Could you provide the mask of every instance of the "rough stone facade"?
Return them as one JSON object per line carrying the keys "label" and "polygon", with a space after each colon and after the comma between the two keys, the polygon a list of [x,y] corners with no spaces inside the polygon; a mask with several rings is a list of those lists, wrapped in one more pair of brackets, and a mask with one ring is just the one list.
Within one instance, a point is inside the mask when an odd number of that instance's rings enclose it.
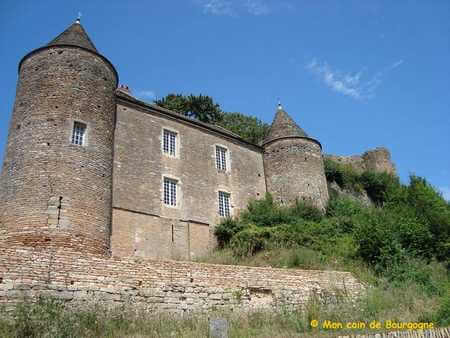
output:
{"label": "rough stone facade", "polygon": [[377,172],[386,172],[392,174],[396,174],[395,167],[391,159],[391,156],[389,150],[383,147],[378,147],[373,150],[367,151],[361,155],[343,156],[339,156],[335,155],[325,154],[324,157],[343,164],[349,165],[357,171],[362,172],[366,170],[369,170]]}
{"label": "rough stone facade", "polygon": [[[47,45],[29,53],[20,62],[18,83],[6,154],[0,179],[0,241],[9,246],[49,248],[64,248],[81,252],[127,257],[192,259],[204,254],[215,246],[214,227],[225,215],[235,216],[252,200],[270,192],[281,202],[290,203],[297,199],[309,200],[323,210],[326,206],[328,195],[320,143],[306,134],[279,105],[268,136],[262,146],[251,144],[222,128],[193,120],[174,112],[137,100],[126,87],[117,88],[118,77],[114,68],[106,58],[100,55],[80,24],[76,22]],[[384,149],[376,149],[353,161],[363,169],[385,170],[393,172],[389,152]],[[72,140],[75,122],[86,125],[83,145],[75,145]],[[175,136],[174,153],[167,153],[163,146],[165,130]],[[167,179],[175,186],[176,200],[172,205],[164,200],[172,198],[164,184]]]}
{"label": "rough stone facade", "polygon": [[237,311],[287,309],[297,308],[304,305],[313,297],[326,302],[331,302],[342,296],[356,298],[365,288],[348,272],[281,269],[204,264],[187,262],[152,260],[137,260],[129,258],[109,258],[67,250],[34,250],[23,248],[5,248],[0,246],[0,303],[11,304],[22,301],[25,297],[52,296],[82,305],[93,302],[110,307],[125,305],[150,311],[168,311],[177,313],[206,311],[211,310],[232,310]]}
{"label": "rough stone facade", "polygon": [[[20,63],[16,99],[10,125],[8,143],[0,181],[1,199],[0,222],[8,231],[8,240],[28,242],[47,240],[58,237],[58,241],[68,241],[64,245],[71,246],[81,243],[80,250],[106,253],[109,246],[109,225],[111,221],[113,144],[115,102],[114,91],[117,85],[117,75],[110,63],[93,51],[78,47],[60,45],[44,47],[26,55]],[[74,121],[81,121],[87,124],[89,139],[84,148],[70,143]]]}
{"label": "rough stone facade", "polygon": [[[266,190],[261,148],[246,143],[190,120],[151,105],[144,105],[140,102],[119,92],[117,98],[117,121],[115,135],[113,201],[113,216],[111,244],[113,254],[121,256],[166,257],[189,259],[206,253],[214,242],[212,230],[215,224],[220,223],[218,194],[221,190],[230,194],[230,215],[235,215],[248,204],[249,200],[263,196]],[[177,196],[179,200],[176,207],[163,204],[163,176],[177,180]],[[161,150],[162,136],[164,128],[177,133],[177,148],[176,157],[169,156]],[[221,171],[216,168],[216,145],[227,150],[227,170]]]}
{"label": "rough stone facade", "polygon": [[325,176],[320,144],[311,139],[305,138],[284,138],[264,145],[264,159],[267,188],[275,197],[280,203],[285,203],[297,200],[295,199],[309,201],[321,209],[325,209],[328,199],[328,195],[327,184]]}

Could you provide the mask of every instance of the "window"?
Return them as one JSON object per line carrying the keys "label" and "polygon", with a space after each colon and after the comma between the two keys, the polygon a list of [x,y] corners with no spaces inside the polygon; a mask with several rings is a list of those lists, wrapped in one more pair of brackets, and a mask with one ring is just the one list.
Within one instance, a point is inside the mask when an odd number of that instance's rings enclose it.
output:
{"label": "window", "polygon": [[219,171],[226,171],[227,167],[226,158],[227,153],[227,149],[219,146],[216,146],[216,166]]}
{"label": "window", "polygon": [[229,217],[230,215],[230,194],[222,191],[219,191],[219,214],[220,216]]}
{"label": "window", "polygon": [[163,152],[171,156],[175,156],[176,154],[176,141],[177,133],[164,129],[163,132]]}
{"label": "window", "polygon": [[177,185],[177,181],[172,179],[166,178],[164,178],[164,204],[171,206],[176,206],[177,200],[176,202]]}
{"label": "window", "polygon": [[83,146],[85,144],[86,128],[86,124],[79,122],[75,121],[74,123],[71,140],[72,144],[79,145]]}

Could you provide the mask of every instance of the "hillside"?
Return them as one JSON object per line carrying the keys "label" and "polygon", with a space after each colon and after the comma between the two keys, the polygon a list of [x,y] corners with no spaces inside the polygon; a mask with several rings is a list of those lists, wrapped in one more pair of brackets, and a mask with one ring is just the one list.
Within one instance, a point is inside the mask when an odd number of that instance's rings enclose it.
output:
{"label": "hillside", "polygon": [[383,173],[366,172],[358,173],[349,167],[326,159],[325,168],[331,198],[325,214],[307,204],[299,202],[289,208],[277,205],[269,194],[262,200],[252,202],[238,218],[225,220],[215,231],[221,248],[208,257],[204,257],[203,261],[218,263],[310,269],[350,270],[370,287],[367,296],[359,302],[357,307],[318,305],[304,317],[303,324],[305,328],[309,325],[307,319],[319,317],[319,322],[332,318],[336,321],[384,321],[394,319],[403,322],[430,322],[443,326],[450,325],[450,281],[449,277],[450,257],[450,204],[423,178],[411,175],[409,185],[400,184],[398,177]]}

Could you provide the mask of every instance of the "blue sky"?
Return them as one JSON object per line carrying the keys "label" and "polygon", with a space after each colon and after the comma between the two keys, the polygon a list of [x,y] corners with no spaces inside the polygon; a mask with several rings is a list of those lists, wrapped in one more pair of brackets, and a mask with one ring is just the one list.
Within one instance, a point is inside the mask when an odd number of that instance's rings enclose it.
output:
{"label": "blue sky", "polygon": [[378,146],[386,146],[390,151],[402,181],[407,183],[410,172],[422,176],[450,198],[450,0],[419,1],[335,0],[308,1],[290,0],[240,0],[70,1],[34,1],[2,0],[0,4],[0,89],[3,94],[0,103],[0,161],[2,161],[15,94],[18,62],[26,53],[47,43],[70,25],[81,11],[81,22],[99,51],[113,63],[118,71],[121,83],[129,86],[135,96],[148,101],[172,92],[188,94],[205,94],[213,97],[225,111],[234,111],[256,116],[270,124],[279,96],[284,107],[306,132],[321,141],[324,152],[343,155],[357,154]]}

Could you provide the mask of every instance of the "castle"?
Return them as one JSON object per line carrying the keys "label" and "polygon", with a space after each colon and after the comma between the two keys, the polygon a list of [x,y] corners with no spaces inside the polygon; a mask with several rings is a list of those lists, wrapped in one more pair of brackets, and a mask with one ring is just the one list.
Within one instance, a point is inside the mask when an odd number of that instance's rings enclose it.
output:
{"label": "castle", "polygon": [[[279,105],[269,133],[261,145],[251,144],[225,129],[188,118],[175,112],[136,99],[125,86],[118,87],[118,74],[111,62],[99,53],[78,20],[48,44],[25,55],[20,62],[17,90],[0,183],[0,221],[2,241],[12,247],[50,247],[91,254],[124,257],[192,259],[206,253],[215,246],[214,227],[225,217],[236,215],[253,199],[263,197],[268,191],[281,203],[289,203],[297,199],[310,201],[320,209],[325,209],[329,197],[323,162],[322,147],[319,141],[307,135]],[[334,158],[364,169],[393,171],[388,150],[378,149],[356,158]]]}

